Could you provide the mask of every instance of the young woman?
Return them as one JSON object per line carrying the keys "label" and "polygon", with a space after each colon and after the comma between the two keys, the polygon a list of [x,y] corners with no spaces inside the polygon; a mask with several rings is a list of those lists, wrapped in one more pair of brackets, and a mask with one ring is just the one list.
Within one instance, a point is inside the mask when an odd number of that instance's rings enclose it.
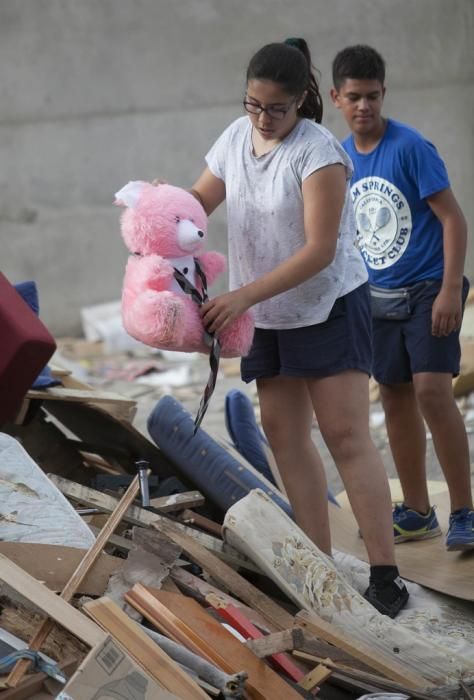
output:
{"label": "young woman", "polygon": [[297,522],[322,551],[331,554],[327,498],[327,485],[322,461],[310,436],[314,410],[324,439],[339,470],[369,554],[371,575],[366,597],[383,613],[395,616],[409,597],[395,565],[389,488],[383,466],[369,433],[368,377],[371,363],[370,314],[366,267],[355,245],[356,229],[350,197],[351,162],[331,133],[321,126],[322,104],[307,45],[302,38],[264,46],[250,61],[243,104],[247,114],[230,124],[206,156],[207,166],[191,189],[209,214],[226,199],[228,217],[230,292],[210,300],[202,309],[204,323],[217,334],[246,309],[253,307],[256,321],[255,341],[248,356],[242,359],[242,378],[246,383],[256,379],[263,427],[276,458]]}

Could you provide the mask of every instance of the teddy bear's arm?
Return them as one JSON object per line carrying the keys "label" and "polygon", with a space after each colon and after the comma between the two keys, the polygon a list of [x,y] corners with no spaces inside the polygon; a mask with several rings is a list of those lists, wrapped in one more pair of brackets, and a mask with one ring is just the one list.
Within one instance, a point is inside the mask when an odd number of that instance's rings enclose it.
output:
{"label": "teddy bear's arm", "polygon": [[209,285],[212,285],[215,280],[226,270],[226,259],[224,255],[215,251],[207,251],[200,255],[198,259],[205,274]]}
{"label": "teddy bear's arm", "polygon": [[133,271],[133,276],[135,280],[135,286],[143,289],[153,289],[159,291],[168,289],[174,277],[174,268],[168,260],[158,255],[147,255],[140,257],[131,257],[128,262],[127,267],[127,271]]}

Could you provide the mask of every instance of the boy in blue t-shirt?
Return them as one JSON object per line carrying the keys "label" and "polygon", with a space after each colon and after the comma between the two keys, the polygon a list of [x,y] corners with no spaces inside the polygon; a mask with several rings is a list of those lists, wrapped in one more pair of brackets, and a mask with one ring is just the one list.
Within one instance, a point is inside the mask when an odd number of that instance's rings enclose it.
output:
{"label": "boy in blue t-shirt", "polygon": [[459,335],[464,304],[469,285],[463,274],[467,236],[466,221],[451,190],[445,166],[434,146],[413,128],[381,115],[385,91],[385,64],[380,54],[371,47],[358,45],[343,49],[334,58],[332,100],[347,121],[352,134],[342,143],[354,164],[352,195],[358,227],[358,242],[368,270],[371,287],[374,355],[373,374],[380,386],[390,445],[405,499],[393,512],[395,542],[433,537],[441,533],[433,508],[430,504],[426,480],[426,436],[423,418],[432,433],[435,450],[447,482],[452,506],[446,542],[448,550],[474,549],[474,514],[471,488],[469,448],[464,423],[453,396],[452,377],[459,373],[460,353]]}

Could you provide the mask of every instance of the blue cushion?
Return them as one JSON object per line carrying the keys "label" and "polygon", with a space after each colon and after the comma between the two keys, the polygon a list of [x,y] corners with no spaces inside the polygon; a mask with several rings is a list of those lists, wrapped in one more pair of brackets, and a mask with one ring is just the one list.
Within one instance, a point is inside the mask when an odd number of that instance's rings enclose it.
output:
{"label": "blue cushion", "polygon": [[232,389],[227,394],[225,400],[225,421],[228,432],[236,449],[243,455],[248,462],[271,482],[276,485],[276,483],[270,468],[262,444],[268,444],[264,435],[257,424],[252,403],[246,394],[236,389]]}
{"label": "blue cushion", "polygon": [[[269,444],[257,424],[252,403],[245,393],[235,389],[228,392],[225,402],[225,419],[227,429],[236,449],[246,458],[248,462],[272,483],[277,486],[270,468],[261,443]],[[339,506],[332,492],[328,489],[328,500]]]}
{"label": "blue cushion", "polygon": [[291,517],[291,508],[281,495],[277,488],[261,479],[257,474],[238,461],[201,428],[194,433],[194,421],[192,417],[176,399],[170,396],[164,396],[156,405],[149,417],[147,424],[150,435],[161,450],[176,466],[183,475],[199,489],[204,496],[225,512],[229,507],[249,493],[251,489],[260,488],[272,498]]}
{"label": "blue cushion", "polygon": [[[33,281],[25,281],[14,285],[15,289],[36,315],[39,315],[39,303],[36,283]],[[48,366],[45,366],[42,370],[32,385],[32,389],[48,388],[62,383],[59,380],[53,376]]]}

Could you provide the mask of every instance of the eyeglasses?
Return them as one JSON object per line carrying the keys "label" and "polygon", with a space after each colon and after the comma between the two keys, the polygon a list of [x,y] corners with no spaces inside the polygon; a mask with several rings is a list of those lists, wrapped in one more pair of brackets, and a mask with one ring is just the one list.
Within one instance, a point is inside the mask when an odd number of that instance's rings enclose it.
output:
{"label": "eyeglasses", "polygon": [[284,107],[282,106],[274,106],[264,107],[259,104],[245,100],[243,101],[243,105],[245,109],[248,113],[258,115],[264,112],[272,119],[277,120],[282,120],[286,116],[290,109],[293,104],[297,101],[297,97]]}

